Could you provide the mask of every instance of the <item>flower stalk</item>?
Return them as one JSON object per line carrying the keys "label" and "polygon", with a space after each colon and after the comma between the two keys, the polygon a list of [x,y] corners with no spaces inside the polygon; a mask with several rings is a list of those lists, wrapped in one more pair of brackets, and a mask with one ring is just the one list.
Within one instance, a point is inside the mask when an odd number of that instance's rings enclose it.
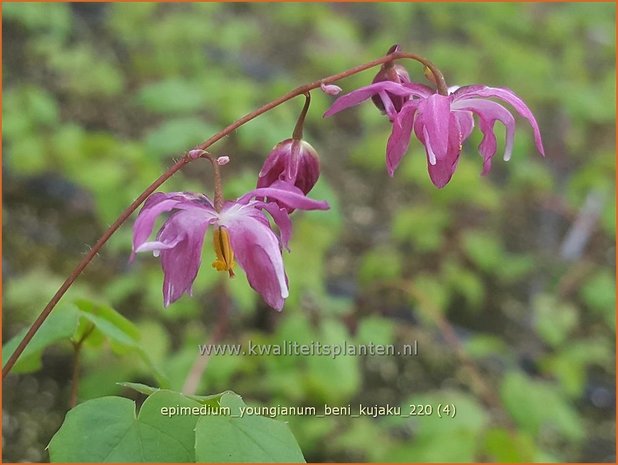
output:
{"label": "flower stalk", "polygon": [[397,59],[410,59],[415,60],[426,66],[435,76],[438,93],[442,95],[448,95],[448,87],[442,74],[435,65],[419,55],[398,51],[393,53],[298,87],[242,117],[198,145],[188,152],[171,166],[136,198],[105,231],[66,279],[36,319],[7,361],[2,370],[2,379],[7,376],[26,347],[40,328],[62,297],[111,237],[144,201],[169,178],[196,158],[196,151],[204,151],[211,146],[251,120],[300,95],[308,94],[311,90],[327,85],[369,69]]}

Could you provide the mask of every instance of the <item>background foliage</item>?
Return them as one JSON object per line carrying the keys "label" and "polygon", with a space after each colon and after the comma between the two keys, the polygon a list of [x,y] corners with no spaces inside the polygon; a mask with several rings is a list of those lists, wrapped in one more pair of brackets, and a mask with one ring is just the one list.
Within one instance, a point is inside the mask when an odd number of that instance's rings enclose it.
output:
{"label": "background foliage", "polygon": [[[453,402],[458,408],[456,419],[414,418],[286,417],[307,461],[614,461],[615,415],[615,245],[614,184],[615,162],[615,6],[611,4],[40,4],[3,5],[3,240],[3,335],[5,342],[28,326],[84,252],[127,205],[180,154],[240,116],[293,87],[382,55],[394,43],[428,57],[442,69],[450,85],[481,83],[512,88],[527,101],[539,120],[547,153],[544,160],[535,155],[529,128],[521,119],[511,162],[496,161],[489,177],[479,177],[478,133],[465,145],[463,159],[450,185],[439,191],[428,180],[422,147],[414,141],[394,180],[387,177],[383,157],[390,125],[370,104],[325,121],[320,117],[332,98],[315,93],[305,135],[322,156],[323,176],[311,196],[330,201],[331,211],[296,215],[292,253],[285,256],[292,292],[281,315],[265,307],[240,274],[223,292],[207,252],[191,298],[185,298],[163,311],[159,261],[142,255],[129,266],[131,225],[123,227],[61,303],[48,331],[3,385],[3,461],[46,461],[46,446],[62,422],[68,405],[72,364],[71,339],[95,322],[98,333],[85,342],[79,401],[118,395],[142,402],[144,397],[117,382],[135,381],[180,391],[201,345],[211,338],[220,305],[228,305],[231,313],[226,341],[275,343],[283,340],[399,344],[419,340],[419,357],[212,357],[197,392],[208,394],[234,389],[251,405],[367,405]],[[300,98],[252,122],[213,148],[233,159],[224,171],[228,197],[252,188],[261,162],[274,144],[290,135],[301,104]],[[209,166],[199,161],[168,182],[164,190],[211,191]],[[339,83],[346,91],[368,83],[374,74],[370,71]],[[491,393],[484,392],[468,368],[472,363]],[[413,79],[423,81],[420,67],[408,64]]]}

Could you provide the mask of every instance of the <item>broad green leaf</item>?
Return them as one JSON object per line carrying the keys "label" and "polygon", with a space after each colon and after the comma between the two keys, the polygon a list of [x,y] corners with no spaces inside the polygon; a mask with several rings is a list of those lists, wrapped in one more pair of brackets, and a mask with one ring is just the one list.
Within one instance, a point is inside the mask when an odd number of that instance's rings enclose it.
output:
{"label": "broad green leaf", "polygon": [[[22,372],[22,373],[35,371],[41,367],[41,356],[44,350],[51,345],[64,340],[68,341],[72,337],[76,330],[78,325],[78,313],[72,306],[61,306],[53,311],[34,336],[17,361],[12,370],[14,372]],[[29,329],[25,328],[2,346],[2,360],[3,366],[15,350]]]}
{"label": "broad green leaf", "polygon": [[104,397],[85,402],[69,411],[62,426],[52,439],[49,445],[50,458],[52,462],[195,462],[194,446],[195,438],[194,429],[200,414],[183,414],[171,415],[171,409],[184,407],[200,409],[201,404],[178,393],[170,391],[157,391],[147,398],[136,416],[136,406],[133,401],[119,397]]}
{"label": "broad green leaf", "polygon": [[[194,400],[203,404],[219,405],[219,400],[223,395],[227,393],[231,393],[233,391],[226,391],[221,393],[210,395],[203,396],[199,395],[190,395],[184,394],[184,396],[190,399]],[[149,396],[153,394],[161,391],[161,389],[149,386],[141,383],[125,382],[120,382],[119,385],[125,387],[132,389],[138,392]]]}
{"label": "broad green leaf", "polygon": [[196,437],[195,448],[197,462],[236,462],[305,463],[304,457],[295,439],[286,423],[269,418],[246,413],[242,414],[246,406],[239,395],[229,392],[221,397],[220,405],[230,409],[231,414],[218,416],[210,415],[203,416],[198,420],[195,433]]}

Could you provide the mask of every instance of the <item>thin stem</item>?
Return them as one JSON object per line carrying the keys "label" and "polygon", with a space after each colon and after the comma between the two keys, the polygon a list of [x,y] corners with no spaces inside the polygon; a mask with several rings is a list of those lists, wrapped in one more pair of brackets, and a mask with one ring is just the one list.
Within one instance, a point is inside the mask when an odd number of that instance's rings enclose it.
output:
{"label": "thin stem", "polygon": [[[227,328],[230,305],[229,296],[227,289],[226,281],[224,279],[219,287],[220,293],[220,298],[218,314],[218,320],[217,325],[208,344],[209,346],[213,346],[217,344],[224,338]],[[198,352],[197,356],[191,368],[183,386],[181,392],[188,395],[192,395],[196,393],[201,379],[206,369],[210,359],[210,353],[204,353]]]}
{"label": "thin stem", "polygon": [[436,78],[439,94],[448,95],[448,88],[441,72],[430,62],[424,58],[415,54],[400,52],[395,52],[336,74],[312,82],[298,87],[278,98],[264,105],[239,119],[197,146],[174,164],[145,190],[138,198],[125,209],[119,217],[103,234],[88,253],[84,257],[57,291],[30,328],[2,369],[2,378],[6,377],[23,351],[64,294],[109,239],[126,220],[155,190],[180,169],[195,159],[191,154],[198,150],[205,150],[243,125],[264,113],[296,97],[307,93],[323,84],[332,83],[395,59],[412,59],[418,61],[428,67]]}
{"label": "thin stem", "polygon": [[77,405],[77,401],[79,384],[80,362],[80,358],[81,348],[84,342],[91,333],[92,333],[95,328],[94,323],[90,327],[77,342],[73,342],[74,354],[73,368],[71,390],[70,400],[69,404],[71,409]]}
{"label": "thin stem", "polygon": [[297,122],[293,132],[293,139],[298,140],[302,140],[303,134],[304,122],[310,105],[311,99],[311,95],[308,91],[305,95],[305,103],[301,112],[297,120]]}
{"label": "thin stem", "polygon": [[211,163],[213,169],[214,183],[214,206],[216,211],[220,212],[223,207],[224,203],[222,183],[220,172],[219,164],[213,156],[209,153],[205,151],[201,151],[203,152],[199,157],[208,159]]}

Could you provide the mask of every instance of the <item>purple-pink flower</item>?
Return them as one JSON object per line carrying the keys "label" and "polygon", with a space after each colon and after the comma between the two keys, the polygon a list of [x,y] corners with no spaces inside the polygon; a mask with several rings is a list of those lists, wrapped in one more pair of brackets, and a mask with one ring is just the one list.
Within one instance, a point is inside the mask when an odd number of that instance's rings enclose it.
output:
{"label": "purple-pink flower", "polygon": [[296,186],[305,194],[311,190],[319,178],[320,170],[319,156],[313,147],[307,142],[301,139],[290,138],[278,143],[273,149],[266,159],[259,173],[257,184],[258,188],[270,186],[279,181],[284,181]]}
{"label": "purple-pink flower", "polygon": [[[510,111],[490,98],[498,98],[510,104],[523,118],[527,119],[533,129],[536,148],[544,156],[544,151],[539,128],[534,115],[524,102],[512,90],[478,85],[461,87],[446,96],[438,94],[427,86],[414,83],[383,81],[356,90],[338,98],[323,116],[329,116],[374,97],[379,98],[393,126],[387,145],[386,162],[389,175],[393,175],[409,145],[412,131],[425,147],[430,178],[437,187],[444,187],[450,180],[456,168],[464,141],[470,136],[475,124],[474,115],[478,117],[478,124],[483,136],[478,149],[484,161],[482,174],[487,174],[491,167],[491,161],[497,150],[497,143],[494,131],[495,122],[500,121],[506,128],[504,159],[509,160],[511,156],[515,131],[515,120]],[[406,101],[399,107],[402,98]]]}
{"label": "purple-pink flower", "polygon": [[[284,182],[276,182],[271,187],[255,189],[232,202],[226,202],[220,212],[216,211],[212,202],[204,195],[184,192],[164,193],[158,192],[149,197],[140,211],[133,228],[133,253],[151,251],[160,258],[164,274],[163,295],[166,308],[185,293],[191,295],[193,283],[200,267],[204,238],[209,226],[213,227],[213,246],[216,258],[212,266],[219,271],[228,271],[232,277],[236,259],[243,269],[252,288],[261,294],[267,304],[277,310],[281,310],[288,295],[288,285],[282,258],[282,248],[287,248],[292,228],[286,207],[305,210],[328,209],[328,203],[307,198],[299,189]],[[149,241],[157,217],[164,212],[172,212],[159,231],[155,240]],[[273,231],[265,212],[269,213],[279,229],[279,238]]]}

